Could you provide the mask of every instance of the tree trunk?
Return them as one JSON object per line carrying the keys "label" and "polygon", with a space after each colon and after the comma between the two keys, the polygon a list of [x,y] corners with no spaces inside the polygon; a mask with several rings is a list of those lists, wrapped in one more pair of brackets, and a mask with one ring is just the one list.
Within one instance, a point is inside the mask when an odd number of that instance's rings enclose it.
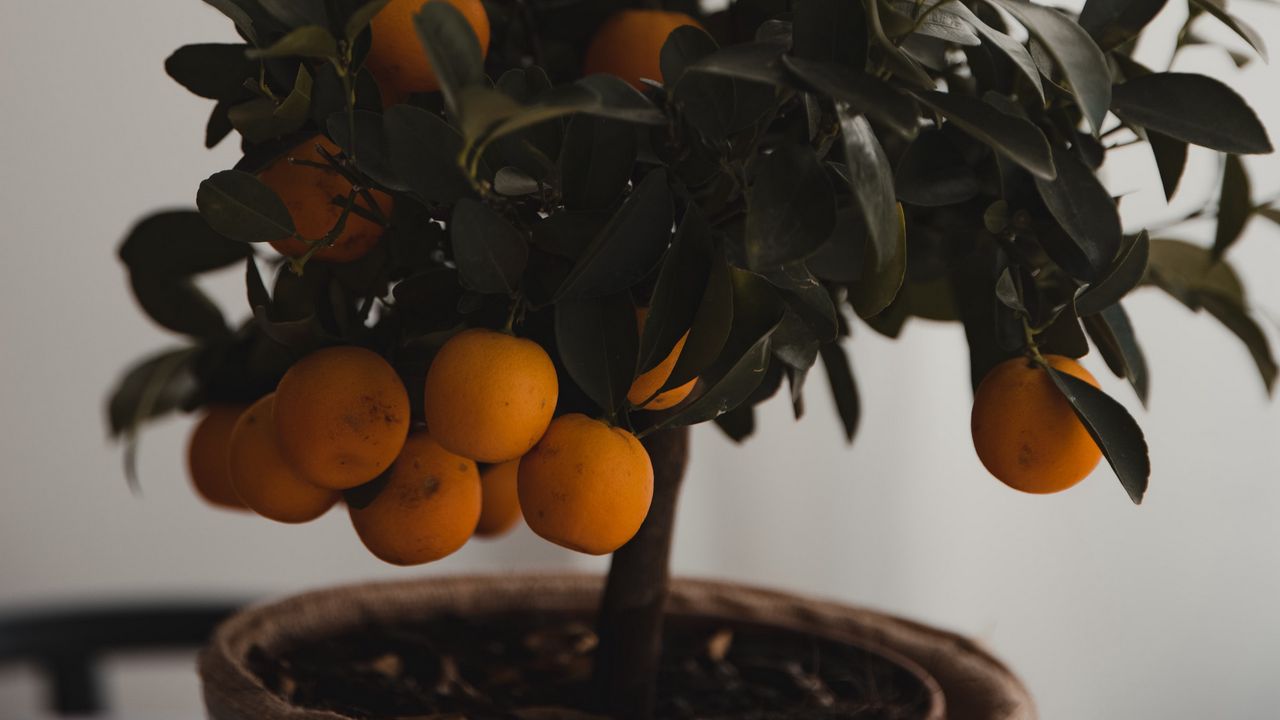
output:
{"label": "tree trunk", "polygon": [[687,427],[653,434],[643,441],[653,463],[655,484],[653,500],[648,516],[636,536],[613,555],[597,623],[599,645],[596,654],[594,681],[599,707],[613,717],[623,720],[649,720],[654,714],[656,676],[661,649],[664,608],[668,590],[670,554],[677,501],[688,458],[689,434]]}

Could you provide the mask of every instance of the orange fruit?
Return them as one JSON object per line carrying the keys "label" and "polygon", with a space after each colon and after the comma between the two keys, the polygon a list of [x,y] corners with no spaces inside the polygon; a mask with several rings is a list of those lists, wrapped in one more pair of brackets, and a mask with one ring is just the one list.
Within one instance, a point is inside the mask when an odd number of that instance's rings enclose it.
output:
{"label": "orange fruit", "polygon": [[238,418],[247,406],[228,404],[217,404],[208,407],[206,413],[197,424],[189,440],[187,456],[189,473],[195,490],[199,496],[212,505],[224,508],[244,510],[245,506],[234,490],[228,466],[228,452],[232,431]]}
{"label": "orange fruit", "polygon": [[[684,401],[693,390],[697,382],[695,378],[680,386],[660,393],[658,392],[668,380],[675,368],[688,336],[688,331],[678,341],[667,357],[654,367],[640,374],[633,382],[627,396],[629,403],[647,410],[661,410],[668,409]],[[641,333],[648,313],[647,308],[637,308],[637,326]]]}
{"label": "orange fruit", "polygon": [[[372,45],[364,64],[377,80],[388,104],[404,101],[412,92],[435,92],[440,89],[439,80],[417,33],[414,17],[424,5],[424,0],[391,0],[372,20]],[[482,54],[487,53],[490,40],[490,23],[481,0],[429,0],[434,1],[447,1],[463,14],[478,38]]]}
{"label": "orange fruit", "polygon": [[425,382],[424,406],[427,425],[434,438],[449,451],[480,462],[498,463],[519,458],[537,443],[551,422],[558,398],[558,379],[554,365],[545,350],[534,341],[487,329],[470,329],[457,334],[446,342],[430,365]]}
{"label": "orange fruit", "polygon": [[517,486],[519,460],[512,460],[507,462],[491,466],[480,475],[483,494],[482,510],[475,534],[482,537],[492,537],[500,535],[511,529],[521,517]]}
{"label": "orange fruit", "polygon": [[474,462],[446,451],[425,432],[416,432],[410,435],[390,472],[386,485],[369,505],[363,508],[350,507],[349,512],[354,527],[362,542],[378,558],[395,565],[415,565],[440,559],[462,547],[474,532],[481,513],[482,496],[479,472]]}
{"label": "orange fruit", "polygon": [[270,394],[257,401],[241,414],[232,431],[228,453],[229,474],[237,495],[248,508],[269,519],[287,523],[300,523],[312,520],[324,514],[338,500],[338,493],[311,484],[302,479],[284,459],[276,440],[273,418],[276,394]]}
{"label": "orange fruit", "polygon": [[408,395],[401,379],[387,361],[377,354],[364,348],[345,346],[320,350],[295,363],[281,379],[276,392],[275,428],[282,452],[299,475],[315,485],[336,490],[352,488],[374,479],[392,464],[401,451],[409,430],[410,410]]}
{"label": "orange fruit", "polygon": [[[1101,451],[1045,370],[1026,358],[1014,358],[998,365],[987,374],[976,390],[971,420],[974,447],[982,463],[995,477],[1011,487],[1029,493],[1043,494],[1058,492],[1072,487],[1089,475],[1101,459]],[[1098,387],[1096,379],[1074,359],[1050,354],[1046,359],[1053,368]]]}
{"label": "orange fruit", "polygon": [[683,26],[703,27],[695,19],[683,13],[648,9],[630,9],[617,12],[604,22],[594,35],[588,48],[584,64],[584,75],[604,73],[618,76],[639,89],[644,88],[641,78],[659,81],[663,80],[660,64],[661,51],[669,35],[676,29]]}
{"label": "orange fruit", "polygon": [[636,534],[648,513],[653,493],[653,469],[647,451],[632,433],[580,414],[567,414],[554,420],[541,441],[520,462],[518,481],[519,501],[527,523],[537,534],[556,544],[588,554],[599,555],[616,551]]}
{"label": "orange fruit", "polygon": [[[352,184],[336,170],[295,163],[291,160],[325,165],[326,161],[316,147],[324,147],[331,155],[337,155],[342,151],[324,136],[316,136],[296,146],[287,155],[276,160],[258,175],[259,179],[279,196],[289,211],[298,233],[308,240],[319,240],[331,232],[342,215],[343,206],[335,202],[336,197],[345,201],[352,189]],[[317,251],[313,258],[333,262],[351,262],[364,256],[378,244],[384,232],[381,225],[354,212],[349,213],[344,228],[332,245]],[[296,237],[269,243],[278,251],[292,259],[306,255],[309,245]],[[391,197],[379,191],[371,190],[381,212],[389,218],[393,202]],[[368,209],[368,203],[357,195],[356,207]]]}

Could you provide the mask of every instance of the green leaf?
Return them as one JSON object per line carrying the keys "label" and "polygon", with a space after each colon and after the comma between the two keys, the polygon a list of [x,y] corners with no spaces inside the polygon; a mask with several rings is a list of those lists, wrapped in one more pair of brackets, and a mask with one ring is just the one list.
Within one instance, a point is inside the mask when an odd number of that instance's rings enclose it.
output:
{"label": "green leaf", "polygon": [[1124,407],[1104,393],[1088,383],[1044,365],[1056,387],[1071,404],[1075,413],[1099,447],[1134,504],[1141,504],[1148,486],[1150,467],[1146,442],[1140,427]]}
{"label": "green leaf", "polygon": [[1148,142],[1152,150],[1162,182],[1163,189],[1167,200],[1171,200],[1177,189],[1186,165],[1188,150],[1188,142],[1178,140],[1148,128],[1146,132]]}
{"label": "green leaf", "polygon": [[1120,303],[1114,303],[1098,314],[1083,318],[1085,327],[1109,367],[1117,376],[1128,380],[1145,407],[1148,403],[1149,391],[1148,371],[1145,357],[1138,343],[1128,315]]}
{"label": "green leaf", "polygon": [[288,96],[279,103],[269,98],[257,98],[228,108],[228,118],[233,126],[251,143],[261,143],[284,136],[297,130],[308,120],[312,97],[313,80],[305,65],[299,65],[294,87]]}
{"label": "green leaf", "polygon": [[920,109],[913,100],[890,84],[869,74],[834,63],[787,56],[783,56],[782,63],[792,73],[803,82],[806,88],[848,104],[854,112],[864,114],[904,137],[915,136],[920,123]]}
{"label": "green leaf", "polygon": [[1049,144],[1042,131],[1027,119],[1004,113],[979,99],[953,93],[916,91],[915,95],[919,100],[941,114],[961,129],[1041,179],[1052,180],[1057,173]]}
{"label": "green leaf", "polygon": [[[354,158],[357,168],[375,182],[386,188],[402,192],[411,191],[410,186],[401,180],[393,169],[386,116],[367,110],[355,110],[350,117],[346,112],[337,112],[329,116],[325,125],[329,136],[341,147],[349,158]],[[350,136],[354,125],[354,139]]]}
{"label": "green leaf", "polygon": [[1138,235],[1126,240],[1118,255],[1115,263],[1108,274],[1100,280],[1091,284],[1076,296],[1075,303],[1076,312],[1082,317],[1099,313],[1116,304],[1141,282],[1146,271],[1150,252],[1150,241],[1147,233],[1144,229]]}
{"label": "green leaf", "polygon": [[1087,0],[1080,14],[1079,23],[1089,34],[1103,51],[1109,51],[1138,36],[1143,29],[1166,6],[1167,0]]}
{"label": "green leaf", "polygon": [[911,0],[889,0],[887,4],[898,16],[906,18],[904,35],[899,35],[908,43],[913,39],[932,38],[964,47],[973,47],[981,44],[981,40],[976,33],[974,28],[958,13],[951,10],[959,3],[940,2],[926,7]]}
{"label": "green leaf", "polygon": [[1080,107],[1095,135],[1100,132],[1103,121],[1111,104],[1111,76],[1105,57],[1088,33],[1078,24],[1060,11],[1024,0],[987,0],[1012,14],[1050,54],[1061,68]]}
{"label": "green leaf", "polygon": [[1246,304],[1244,288],[1238,276],[1229,263],[1213,259],[1209,250],[1180,240],[1164,239],[1151,239],[1150,244],[1148,270],[1144,283],[1156,285],[1194,309],[1199,309],[1197,297],[1206,293],[1218,295],[1242,307]]}
{"label": "green leaf", "polygon": [[968,22],[986,42],[995,46],[996,50],[1010,60],[1021,75],[1029,82],[1036,92],[1037,100],[1044,103],[1044,92],[1039,70],[1027,49],[1019,42],[1008,35],[993,28],[987,24],[975,13],[962,3],[951,1],[946,4],[946,8]]}
{"label": "green leaf", "polygon": [[112,438],[133,433],[141,423],[180,408],[198,391],[197,381],[192,371],[192,363],[196,355],[195,348],[184,347],[159,353],[140,362],[129,369],[117,383],[108,402],[108,419]]}
{"label": "green leaf", "polygon": [[718,48],[714,40],[703,30],[697,26],[686,25],[677,28],[668,35],[660,54],[660,67],[664,84],[670,87],[674,87],[690,66],[707,56],[715,52]]}
{"label": "green leaf", "polygon": [[228,330],[224,317],[218,307],[187,277],[178,277],[132,273],[129,281],[135,297],[146,314],[159,325],[174,332],[198,338],[211,338],[226,335]]}
{"label": "green leaf", "polygon": [[860,421],[860,397],[849,359],[842,346],[837,343],[830,343],[822,346],[820,353],[827,376],[833,399],[842,424],[847,442],[852,442],[856,435]]}
{"label": "green leaf", "polygon": [[1212,252],[1215,257],[1220,258],[1240,237],[1253,212],[1253,206],[1249,176],[1239,156],[1232,154],[1226,156],[1225,169],[1219,198],[1216,234]]}
{"label": "green leaf", "polygon": [[[869,241],[866,246],[869,253],[867,267],[873,271],[884,272],[901,260],[898,255],[902,248],[901,208],[896,203],[892,170],[884,150],[866,118],[855,114],[842,102],[837,107],[847,171],[846,179],[862,214],[867,229]],[[834,227],[833,223],[828,226],[828,232]]]}
{"label": "green leaf", "polygon": [[242,93],[244,80],[255,76],[257,65],[246,57],[247,44],[196,44],[181,47],[165,61],[166,73],[188,90],[201,97],[218,100],[235,98]]}
{"label": "green leaf", "polygon": [[574,382],[602,409],[612,415],[625,405],[628,391],[635,376],[638,342],[635,311],[627,292],[587,300],[560,300],[555,305],[555,329],[558,354]]}
{"label": "green leaf", "polygon": [[1091,169],[1072,152],[1055,148],[1053,158],[1058,175],[1052,181],[1037,177],[1035,183],[1050,212],[1083,255],[1094,277],[1099,277],[1110,269],[1121,245],[1122,229],[1115,201]]}
{"label": "green leaf", "polygon": [[218,172],[202,182],[197,195],[197,205],[201,215],[214,230],[231,239],[243,242],[268,242],[291,237],[296,231],[293,221],[286,206],[276,193],[251,174],[235,170]]}
{"label": "green leaf", "polygon": [[894,170],[895,192],[899,199],[910,205],[940,207],[962,203],[975,197],[980,189],[978,176],[961,152],[948,132],[941,130],[931,130],[920,133],[901,155]]}
{"label": "green leaf", "polygon": [[[638,367],[641,372],[649,371],[667,357],[678,342],[692,328],[710,279],[712,259],[712,231],[705,217],[696,205],[690,205],[665,256],[654,287],[641,337]],[[717,348],[711,353],[712,357],[718,352]]]}
{"label": "green leaf", "polygon": [[571,211],[586,211],[607,209],[615,204],[629,184],[637,156],[637,135],[635,126],[621,121],[585,115],[576,115],[568,123],[560,156],[561,190],[565,205]]}
{"label": "green leaf", "polygon": [[801,318],[815,340],[824,343],[834,341],[838,335],[839,325],[838,312],[830,293],[811,272],[804,262],[792,262],[763,274],[766,280],[781,292],[788,308]]}
{"label": "green leaf", "polygon": [[1223,0],[1189,0],[1190,5],[1212,15],[1224,24],[1252,47],[1265,62],[1269,62],[1268,55],[1264,39],[1254,28],[1239,18],[1227,12]]}
{"label": "green leaf", "polygon": [[754,181],[748,193],[745,238],[748,263],[753,268],[769,268],[812,254],[829,236],[834,226],[836,205],[834,190],[815,152],[808,145],[784,144],[758,160],[754,169]]}
{"label": "green leaf", "polygon": [[390,163],[395,174],[422,202],[448,204],[472,195],[473,191],[458,162],[463,148],[463,137],[438,115],[423,109],[407,105],[396,105],[386,111],[384,120]]}
{"label": "green leaf", "polygon": [[229,239],[211,229],[197,211],[166,211],[147,217],[131,229],[119,249],[119,257],[129,268],[132,273],[156,276],[183,277],[204,273],[231,265],[252,254],[251,247]]}
{"label": "green leaf", "polygon": [[299,57],[321,59],[335,59],[338,53],[337,41],[327,29],[320,25],[310,25],[297,28],[266,49],[250,49],[247,56],[252,59],[262,59],[292,57]]}
{"label": "green leaf", "polygon": [[325,0],[257,0],[261,7],[277,19],[291,27],[297,27],[311,24],[323,26],[327,25],[329,21]]}
{"label": "green leaf", "polygon": [[1273,392],[1278,372],[1280,372],[1266,336],[1259,324],[1250,317],[1246,308],[1222,296],[1207,293],[1199,296],[1200,305],[1243,342],[1253,358],[1268,394]]}
{"label": "green leaf", "polygon": [[780,64],[787,49],[786,43],[771,42],[751,42],[724,47],[702,58],[687,69],[691,71],[745,81],[760,85],[777,86],[785,84],[787,75]]}
{"label": "green leaf", "polygon": [[1200,74],[1165,72],[1137,76],[1115,87],[1112,109],[1123,121],[1162,133],[1175,139],[1233,154],[1255,154],[1271,152],[1272,146],[1265,129],[1254,112],[1236,92],[1219,81]]}
{"label": "green leaf", "polygon": [[692,380],[713,363],[721,353],[728,338],[734,322],[734,272],[719,250],[712,258],[710,271],[684,347],[670,376],[664,386],[663,390],[678,387]]}
{"label": "green leaf", "polygon": [[205,3],[213,7],[233,21],[241,34],[248,40],[256,45],[261,45],[261,38],[269,36],[277,30],[282,30],[277,21],[266,13],[256,0],[204,0]]}
{"label": "green leaf", "polygon": [[440,83],[446,106],[451,114],[456,117],[461,116],[460,92],[464,89],[484,85],[483,54],[478,38],[463,14],[448,2],[431,2],[424,4],[414,20],[421,43],[425,49]]}
{"label": "green leaf", "polygon": [[905,280],[907,259],[906,233],[905,218],[900,205],[897,205],[897,222],[898,230],[894,247],[887,265],[877,268],[876,263],[872,262],[873,253],[868,242],[863,268],[863,275],[850,291],[849,301],[859,316],[865,319],[878,315],[888,307],[897,296]]}
{"label": "green leaf", "polygon": [[476,292],[498,294],[513,294],[518,288],[529,257],[529,247],[524,235],[492,209],[475,200],[462,199],[455,206],[449,227],[454,257],[464,286]]}
{"label": "green leaf", "polygon": [[656,265],[669,244],[674,210],[665,170],[659,169],[650,172],[634,189],[621,208],[583,253],[557,293],[560,298],[583,299],[599,297],[629,288],[648,274]]}
{"label": "green leaf", "polygon": [[348,41],[354,41],[369,25],[376,15],[389,4],[390,0],[372,0],[358,7],[348,18],[344,27],[344,35]]}
{"label": "green leaf", "polygon": [[833,63],[860,71],[865,70],[870,42],[868,23],[862,3],[842,0],[807,0],[795,5],[792,21],[792,54],[796,58]]}

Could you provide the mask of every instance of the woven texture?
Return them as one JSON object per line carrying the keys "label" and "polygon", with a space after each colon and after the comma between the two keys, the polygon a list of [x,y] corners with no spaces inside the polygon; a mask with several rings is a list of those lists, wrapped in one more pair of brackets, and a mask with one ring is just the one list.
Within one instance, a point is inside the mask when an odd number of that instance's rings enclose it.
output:
{"label": "woven texture", "polygon": [[[336,634],[374,622],[413,621],[443,614],[485,615],[520,609],[592,614],[603,584],[599,577],[570,575],[506,575],[502,576],[459,577],[359,585],[314,592],[247,609],[224,623],[199,658],[206,707],[212,720],[350,720],[344,715],[295,707],[266,689],[244,663],[251,647],[258,646],[268,651],[287,646],[297,637]],[[808,633],[872,649],[917,674],[932,691],[934,707],[926,720],[1036,720],[1034,706],[1024,687],[1006,667],[968,639],[876,612],[760,589],[700,580],[677,580],[673,585],[667,611],[672,614],[761,624]]]}

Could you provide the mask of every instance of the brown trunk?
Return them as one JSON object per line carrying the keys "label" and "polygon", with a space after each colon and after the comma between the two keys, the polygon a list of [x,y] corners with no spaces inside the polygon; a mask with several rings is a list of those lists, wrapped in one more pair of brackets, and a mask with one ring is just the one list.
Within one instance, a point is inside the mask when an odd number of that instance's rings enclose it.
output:
{"label": "brown trunk", "polygon": [[654,433],[643,441],[653,463],[655,484],[653,501],[648,516],[636,536],[614,554],[600,608],[597,627],[599,639],[594,677],[598,703],[602,710],[621,720],[648,720],[653,716],[656,678],[661,646],[664,607],[668,593],[670,555],[677,502],[688,459],[689,433],[687,428]]}

